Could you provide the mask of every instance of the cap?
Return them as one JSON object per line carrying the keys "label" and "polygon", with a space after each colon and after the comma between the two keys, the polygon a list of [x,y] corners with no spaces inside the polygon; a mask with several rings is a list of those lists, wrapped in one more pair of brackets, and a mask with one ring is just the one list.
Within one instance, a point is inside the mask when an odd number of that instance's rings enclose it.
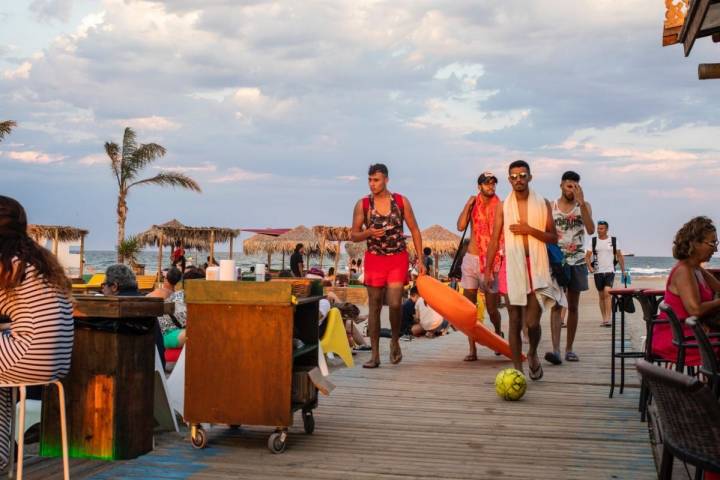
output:
{"label": "cap", "polygon": [[606,227],[609,226],[607,221],[603,220],[599,220],[597,223],[599,225],[605,225]]}
{"label": "cap", "polygon": [[486,171],[481,174],[478,179],[478,184],[482,184],[486,182],[486,181],[490,179],[494,179],[497,184],[498,180],[498,179],[492,172]]}

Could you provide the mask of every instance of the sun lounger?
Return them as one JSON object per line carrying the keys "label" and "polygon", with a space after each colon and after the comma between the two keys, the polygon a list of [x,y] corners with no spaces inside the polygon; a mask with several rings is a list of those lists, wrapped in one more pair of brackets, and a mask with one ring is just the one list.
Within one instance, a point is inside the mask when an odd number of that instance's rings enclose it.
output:
{"label": "sun lounger", "polygon": [[105,280],[105,274],[94,274],[87,283],[83,284],[72,284],[72,291],[85,292],[92,291],[101,289],[101,285]]}

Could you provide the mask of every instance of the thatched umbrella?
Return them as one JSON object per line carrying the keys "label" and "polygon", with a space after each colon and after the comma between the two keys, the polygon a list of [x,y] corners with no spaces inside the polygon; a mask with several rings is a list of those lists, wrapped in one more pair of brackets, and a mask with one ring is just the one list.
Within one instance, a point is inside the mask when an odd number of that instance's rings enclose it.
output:
{"label": "thatched umbrella", "polygon": [[[314,226],[313,231],[318,238],[319,236],[321,244],[320,247],[321,252],[326,250],[325,246],[328,241],[333,242],[337,242],[335,253],[335,271],[337,274],[340,254],[341,252],[341,242],[346,242],[351,240],[351,227]],[[322,256],[321,255],[320,269],[323,265]]]}
{"label": "thatched umbrella", "polygon": [[80,241],[80,277],[82,277],[84,268],[84,241],[85,237],[89,232],[86,230],[69,226],[39,225],[31,224],[28,227],[28,233],[36,242],[40,243],[42,239],[53,239],[53,244],[52,251],[57,257],[59,242],[65,242]]}
{"label": "thatched umbrella", "polygon": [[345,249],[347,253],[352,259],[356,259],[360,258],[364,255],[367,250],[367,242],[349,242],[345,244]]}
{"label": "thatched umbrella", "polygon": [[329,246],[321,245],[321,240],[313,231],[302,225],[301,225],[279,236],[275,240],[275,244],[278,252],[289,254],[294,251],[296,244],[301,243],[304,245],[306,251],[307,263],[309,266],[309,258],[311,254],[319,254],[321,257],[327,254],[331,254],[336,251],[334,246]]}
{"label": "thatched umbrella", "polygon": [[157,245],[159,249],[158,252],[158,275],[162,270],[162,249],[164,245],[173,246],[177,240],[182,242],[185,247],[209,250],[210,257],[214,259],[214,247],[215,243],[222,243],[229,242],[230,252],[230,258],[232,259],[233,242],[234,238],[240,234],[240,230],[221,227],[193,227],[187,226],[175,219],[160,225],[153,225],[148,231],[141,233],[138,237],[141,245]]}
{"label": "thatched umbrella", "polygon": [[[261,253],[266,253],[268,257],[268,268],[270,267],[271,263],[272,254],[276,252],[277,248],[275,244],[276,237],[262,234],[257,234],[243,241],[243,251],[245,255],[255,255]],[[284,269],[284,252],[283,255],[283,264],[282,268]]]}
{"label": "thatched umbrella", "polygon": [[[421,232],[423,243],[423,248],[428,247],[432,249],[434,260],[434,276],[437,277],[438,273],[438,264],[440,256],[453,256],[457,251],[460,240],[459,236],[439,225],[434,225]],[[408,251],[412,254],[416,254],[413,243],[408,241]]]}

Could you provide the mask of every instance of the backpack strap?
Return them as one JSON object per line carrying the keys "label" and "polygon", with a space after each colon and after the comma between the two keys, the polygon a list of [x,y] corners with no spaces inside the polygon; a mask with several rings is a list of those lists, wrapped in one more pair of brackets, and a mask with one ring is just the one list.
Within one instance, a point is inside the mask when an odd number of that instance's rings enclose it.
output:
{"label": "backpack strap", "polygon": [[592,253],[595,257],[597,254],[596,248],[597,246],[597,237],[595,236],[593,237],[592,238]]}
{"label": "backpack strap", "polygon": [[401,195],[397,193],[392,193],[393,197],[400,210],[401,214],[404,219],[404,201],[402,195]]}
{"label": "backpack strap", "polygon": [[617,265],[618,262],[617,257],[617,241],[615,236],[611,237],[611,241],[613,250],[613,265]]}

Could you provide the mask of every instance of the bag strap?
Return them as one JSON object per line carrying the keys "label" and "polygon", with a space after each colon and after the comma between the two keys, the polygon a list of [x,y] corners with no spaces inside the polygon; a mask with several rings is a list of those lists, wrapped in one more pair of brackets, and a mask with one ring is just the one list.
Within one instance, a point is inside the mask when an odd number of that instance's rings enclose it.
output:
{"label": "bag strap", "polygon": [[402,195],[401,195],[397,193],[393,193],[392,195],[394,199],[400,210],[401,214],[404,219],[404,201]]}
{"label": "bag strap", "polygon": [[597,246],[597,237],[595,236],[593,237],[592,238],[592,253],[595,257],[597,254],[596,248]]}
{"label": "bag strap", "polygon": [[474,207],[469,212],[468,216],[468,220],[466,226],[464,230],[455,255],[449,271],[451,274],[457,267],[457,263],[459,262],[461,251],[462,253],[462,248],[468,229],[472,222],[472,214]]}

